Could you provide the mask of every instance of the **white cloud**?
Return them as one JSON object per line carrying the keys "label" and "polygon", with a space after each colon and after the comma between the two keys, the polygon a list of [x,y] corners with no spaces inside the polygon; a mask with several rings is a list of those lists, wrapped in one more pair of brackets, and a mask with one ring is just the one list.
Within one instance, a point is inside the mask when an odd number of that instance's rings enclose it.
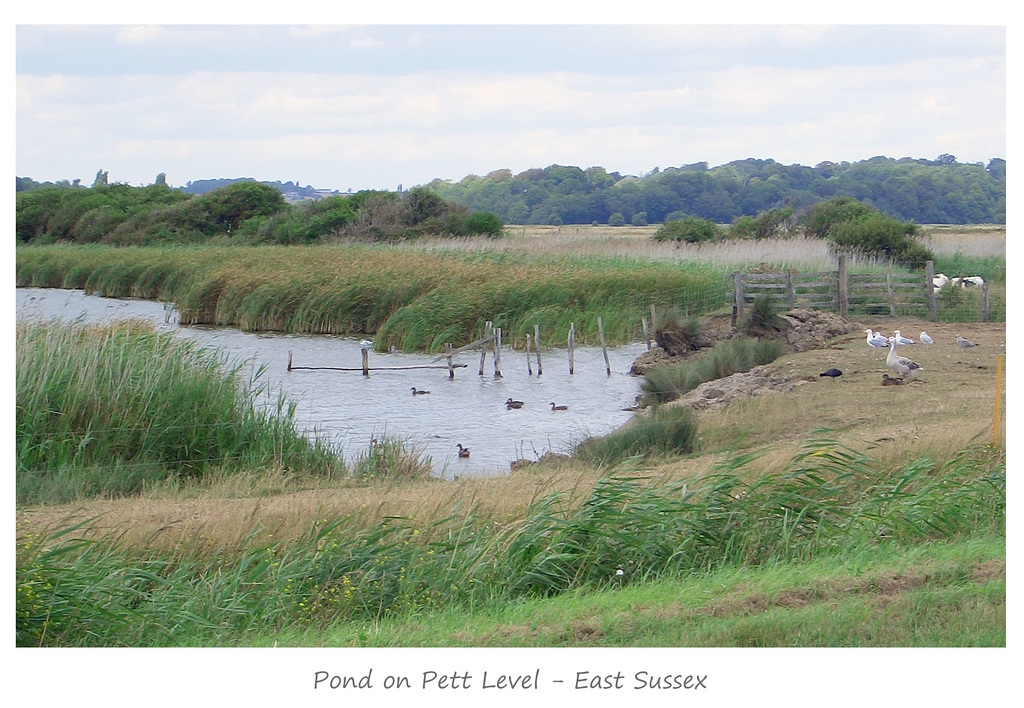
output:
{"label": "white cloud", "polygon": [[[906,29],[907,41],[928,49],[888,56],[900,28],[867,33],[860,29],[794,26],[686,27],[584,27],[504,29],[488,55],[466,62],[452,42],[461,38],[474,51],[492,35],[459,34],[450,27],[154,27],[30,29],[18,34],[32,53],[56,33],[98,43],[92,63],[56,62],[60,72],[44,68],[53,55],[42,52],[16,77],[17,174],[38,179],[88,178],[102,165],[114,179],[138,184],[165,170],[172,182],[226,175],[288,180],[298,173],[317,187],[416,185],[436,177],[454,179],[507,167],[515,171],[552,164],[595,165],[626,173],[699,161],[715,164],[751,157],[812,164],[822,160],[859,160],[876,155],[933,157],[945,151],[971,161],[1005,156],[1005,58],[1001,49],[976,46],[994,37],[971,28],[943,28],[938,34],[951,48],[947,57],[927,43],[930,34],[921,28]],[[312,46],[310,68],[297,69],[294,59]],[[165,56],[173,58],[146,71],[144,58]],[[603,39],[621,41],[616,52],[600,51]],[[376,72],[377,63],[399,58],[405,63]],[[430,63],[441,48],[453,50],[444,62]],[[120,61],[122,46],[140,61]]]}

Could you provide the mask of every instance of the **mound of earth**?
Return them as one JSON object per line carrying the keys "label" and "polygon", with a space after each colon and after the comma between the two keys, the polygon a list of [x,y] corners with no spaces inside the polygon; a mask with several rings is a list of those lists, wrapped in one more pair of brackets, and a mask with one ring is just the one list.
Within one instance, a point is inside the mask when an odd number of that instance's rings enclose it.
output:
{"label": "mound of earth", "polygon": [[775,393],[786,393],[813,380],[809,378],[791,378],[785,373],[769,365],[763,365],[746,372],[734,374],[724,378],[704,383],[672,402],[673,406],[684,406],[696,411],[704,411],[723,407],[735,400]]}
{"label": "mound of earth", "polygon": [[[861,326],[833,313],[806,308],[797,308],[777,315],[783,327],[773,335],[785,343],[793,351],[800,352],[820,348],[835,337],[863,330]],[[631,375],[641,376],[658,366],[684,360],[720,342],[744,334],[731,325],[731,316],[716,316],[704,320],[701,330],[692,347],[680,354],[674,355],[661,346],[655,346],[635,360],[629,371]],[[674,342],[683,336],[659,334],[659,338]]]}

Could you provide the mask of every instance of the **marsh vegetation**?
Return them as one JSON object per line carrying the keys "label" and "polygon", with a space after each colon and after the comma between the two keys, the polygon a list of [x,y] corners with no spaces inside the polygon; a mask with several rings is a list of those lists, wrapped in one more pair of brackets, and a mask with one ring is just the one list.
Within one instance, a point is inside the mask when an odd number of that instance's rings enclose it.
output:
{"label": "marsh vegetation", "polygon": [[[938,344],[920,355],[928,373],[915,384],[883,390],[876,380],[884,368],[859,336],[840,338],[821,349],[775,355],[772,364],[796,380],[837,365],[844,377],[739,402],[695,417],[667,402],[607,439],[581,442],[574,458],[545,460],[498,479],[436,480],[401,442],[384,440],[351,470],[289,428],[287,400],[271,418],[249,407],[260,381],[217,366],[203,352],[171,345],[155,332],[131,324],[99,329],[29,322],[18,324],[18,489],[16,641],[19,646],[496,645],[659,645],[694,642],[710,645],[1005,645],[1005,422],[993,419],[1000,359],[1006,347],[1004,323],[927,323]],[[275,249],[182,248],[138,249],[32,247],[18,250],[18,283],[171,300],[197,320],[298,331],[376,332],[375,346],[429,349],[472,338],[480,318],[506,321],[512,333],[541,317],[553,329],[603,314],[606,333],[631,337],[653,294],[690,306],[687,315],[712,311],[725,269],[779,259],[804,266],[817,255],[797,244],[724,244],[712,259],[707,246],[681,247],[597,236],[536,238],[525,233],[496,241],[477,241]],[[834,611],[835,587],[852,585],[871,598],[894,575],[920,577],[884,613]],[[761,615],[762,629],[743,624],[751,613],[730,604],[741,582],[755,583],[770,609],[785,592],[807,592],[806,613]],[[647,630],[609,618],[598,633],[577,632],[601,601],[621,609],[639,602],[677,610],[646,618]],[[942,255],[970,268],[1005,269],[997,254],[974,254],[969,233]],[[97,460],[115,460],[124,477],[89,475]],[[984,345],[967,354],[952,345],[953,329]],[[911,327],[875,318],[875,328]],[[202,426],[180,425],[201,410]],[[734,629],[698,619],[722,616]],[[626,588],[615,584],[619,565],[627,574]]]}

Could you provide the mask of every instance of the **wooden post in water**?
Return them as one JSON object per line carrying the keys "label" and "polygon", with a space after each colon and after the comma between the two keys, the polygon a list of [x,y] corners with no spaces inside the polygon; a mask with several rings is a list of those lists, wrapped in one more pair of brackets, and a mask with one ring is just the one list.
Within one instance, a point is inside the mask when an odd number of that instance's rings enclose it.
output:
{"label": "wooden post in water", "polygon": [[288,358],[287,371],[291,372],[292,368],[292,352],[290,349],[288,353]]}
{"label": "wooden post in water", "polygon": [[600,340],[604,358],[606,365],[606,373],[610,376],[611,372],[603,328],[602,318],[598,316],[597,320]]}
{"label": "wooden post in water", "polygon": [[[485,342],[481,347],[481,354],[479,370],[479,375],[482,376],[484,372],[487,349],[487,343]],[[486,321],[484,337],[486,339],[490,337],[492,332],[492,322]]]}
{"label": "wooden post in water", "polygon": [[493,341],[494,353],[494,374],[495,378],[502,378],[502,373],[500,367],[500,356],[501,344],[502,330],[499,326],[496,330],[496,335]]}
{"label": "wooden post in water", "polygon": [[452,359],[452,343],[446,343],[446,354],[447,364],[449,372],[449,378],[454,380],[454,369]]}
{"label": "wooden post in water", "polygon": [[642,326],[647,349],[649,352],[651,349],[651,343],[650,330],[648,321],[645,316],[642,320]]}
{"label": "wooden post in water", "polygon": [[574,372],[574,358],[575,332],[574,323],[571,322],[567,342],[568,348],[569,372],[571,376]]}
{"label": "wooden post in water", "polygon": [[364,376],[369,376],[368,357],[368,347],[361,347],[362,363],[362,372]]}
{"label": "wooden post in water", "polygon": [[532,376],[533,375],[531,359],[531,335],[527,333],[526,338],[526,357],[528,369],[528,375]]}
{"label": "wooden post in water", "polygon": [[537,366],[537,374],[538,376],[542,375],[542,366],[540,348],[539,325],[534,325],[534,346],[536,354]]}

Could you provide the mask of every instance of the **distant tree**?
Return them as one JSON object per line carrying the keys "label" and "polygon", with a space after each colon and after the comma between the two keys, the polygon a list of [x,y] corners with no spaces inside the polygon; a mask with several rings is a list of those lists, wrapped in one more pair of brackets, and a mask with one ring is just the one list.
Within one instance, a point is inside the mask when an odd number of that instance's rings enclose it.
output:
{"label": "distant tree", "polygon": [[625,219],[622,213],[617,212],[612,214],[611,214],[608,220],[608,226],[622,226],[626,224]]}
{"label": "distant tree", "polygon": [[166,177],[165,173],[161,172],[155,177],[154,185],[167,186]]}
{"label": "distant tree", "polygon": [[108,172],[99,169],[93,182],[92,187],[106,186],[108,183]]}
{"label": "distant tree", "polygon": [[636,213],[632,217],[631,222],[633,226],[646,226],[648,222],[647,221],[647,211],[641,211]]}

